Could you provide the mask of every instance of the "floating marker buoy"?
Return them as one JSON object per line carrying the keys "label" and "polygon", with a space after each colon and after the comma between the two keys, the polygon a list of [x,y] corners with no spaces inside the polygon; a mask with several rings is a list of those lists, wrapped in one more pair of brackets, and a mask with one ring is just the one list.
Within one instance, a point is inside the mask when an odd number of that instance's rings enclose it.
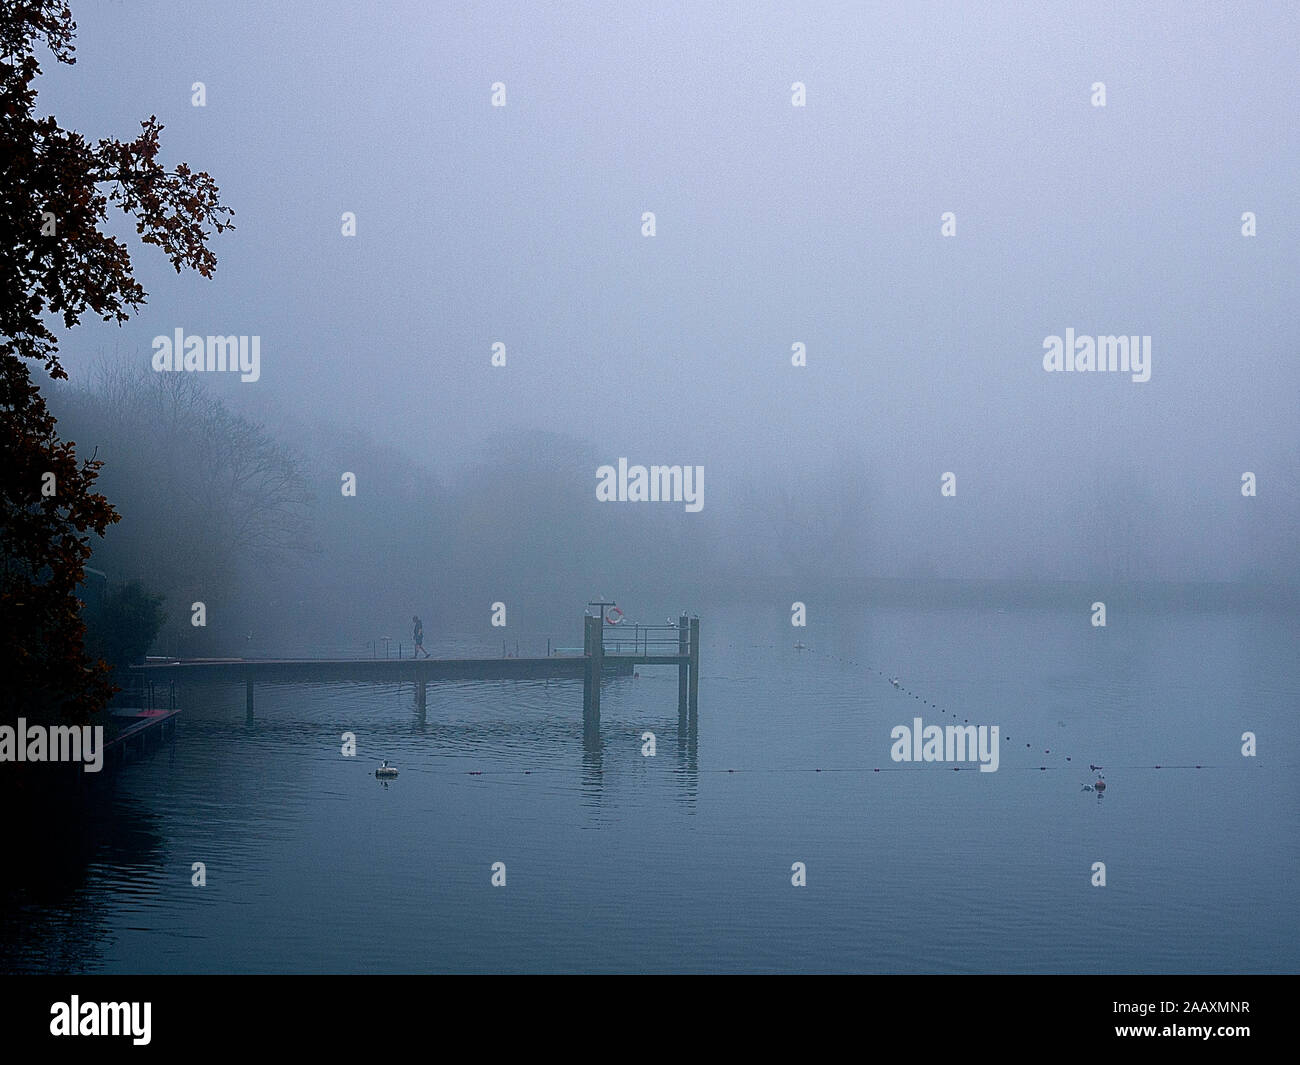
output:
{"label": "floating marker buoy", "polygon": [[1094,787],[1097,792],[1101,792],[1105,790],[1106,786],[1105,782],[1102,780],[1098,780],[1094,786]]}

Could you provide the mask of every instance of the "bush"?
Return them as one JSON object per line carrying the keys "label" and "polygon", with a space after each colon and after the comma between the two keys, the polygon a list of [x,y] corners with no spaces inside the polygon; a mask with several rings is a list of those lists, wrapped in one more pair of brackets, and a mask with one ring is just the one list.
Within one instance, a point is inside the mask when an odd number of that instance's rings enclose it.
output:
{"label": "bush", "polygon": [[146,655],[166,619],[166,615],[162,608],[164,598],[150,593],[141,581],[133,580],[105,590],[97,604],[87,606],[85,614],[87,628],[86,647],[93,657],[103,659],[116,669],[140,662]]}

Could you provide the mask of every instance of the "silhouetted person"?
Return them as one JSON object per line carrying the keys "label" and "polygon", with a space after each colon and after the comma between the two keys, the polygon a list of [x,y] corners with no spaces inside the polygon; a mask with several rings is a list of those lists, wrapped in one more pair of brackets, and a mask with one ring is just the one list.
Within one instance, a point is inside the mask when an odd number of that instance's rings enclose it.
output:
{"label": "silhouetted person", "polygon": [[427,659],[431,655],[423,648],[423,628],[421,620],[418,616],[413,616],[413,637],[415,645],[415,650],[413,654],[413,658],[417,657],[422,651]]}

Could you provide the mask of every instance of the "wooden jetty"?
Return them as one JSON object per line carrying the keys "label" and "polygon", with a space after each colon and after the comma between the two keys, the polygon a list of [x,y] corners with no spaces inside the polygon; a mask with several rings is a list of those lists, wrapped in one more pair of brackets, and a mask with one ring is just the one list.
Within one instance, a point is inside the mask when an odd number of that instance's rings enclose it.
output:
{"label": "wooden jetty", "polygon": [[698,617],[681,616],[677,625],[649,626],[607,626],[605,613],[584,616],[584,641],[581,655],[552,654],[546,657],[383,659],[185,659],[151,661],[131,669],[147,681],[241,683],[245,684],[247,720],[253,721],[255,683],[328,683],[335,682],[414,683],[418,711],[424,713],[430,683],[469,680],[582,679],[584,720],[598,725],[600,709],[600,681],[603,674],[629,674],[638,665],[675,665],[678,669],[678,714],[694,714],[698,707],[700,647],[700,625]]}
{"label": "wooden jetty", "polygon": [[115,766],[125,763],[130,757],[132,749],[142,756],[151,740],[162,742],[174,738],[176,721],[180,711],[173,707],[168,709],[120,708],[111,711],[112,719],[125,726],[104,745],[104,766]]}

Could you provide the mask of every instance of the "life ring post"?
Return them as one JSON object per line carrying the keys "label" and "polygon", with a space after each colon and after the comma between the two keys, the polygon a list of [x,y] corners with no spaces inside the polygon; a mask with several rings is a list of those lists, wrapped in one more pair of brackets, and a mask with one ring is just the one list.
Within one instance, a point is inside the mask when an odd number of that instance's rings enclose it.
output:
{"label": "life ring post", "polygon": [[588,615],[584,620],[584,736],[599,736],[600,704],[600,684],[604,658],[603,639],[603,626],[601,617]]}
{"label": "life ring post", "polygon": [[[617,603],[613,601],[596,600],[598,601],[588,601],[588,606],[597,608],[596,621],[598,628],[603,632],[604,624],[608,622],[606,614],[606,610],[611,607],[617,610]],[[603,653],[603,634],[600,638]],[[619,618],[623,613],[619,610]]]}

